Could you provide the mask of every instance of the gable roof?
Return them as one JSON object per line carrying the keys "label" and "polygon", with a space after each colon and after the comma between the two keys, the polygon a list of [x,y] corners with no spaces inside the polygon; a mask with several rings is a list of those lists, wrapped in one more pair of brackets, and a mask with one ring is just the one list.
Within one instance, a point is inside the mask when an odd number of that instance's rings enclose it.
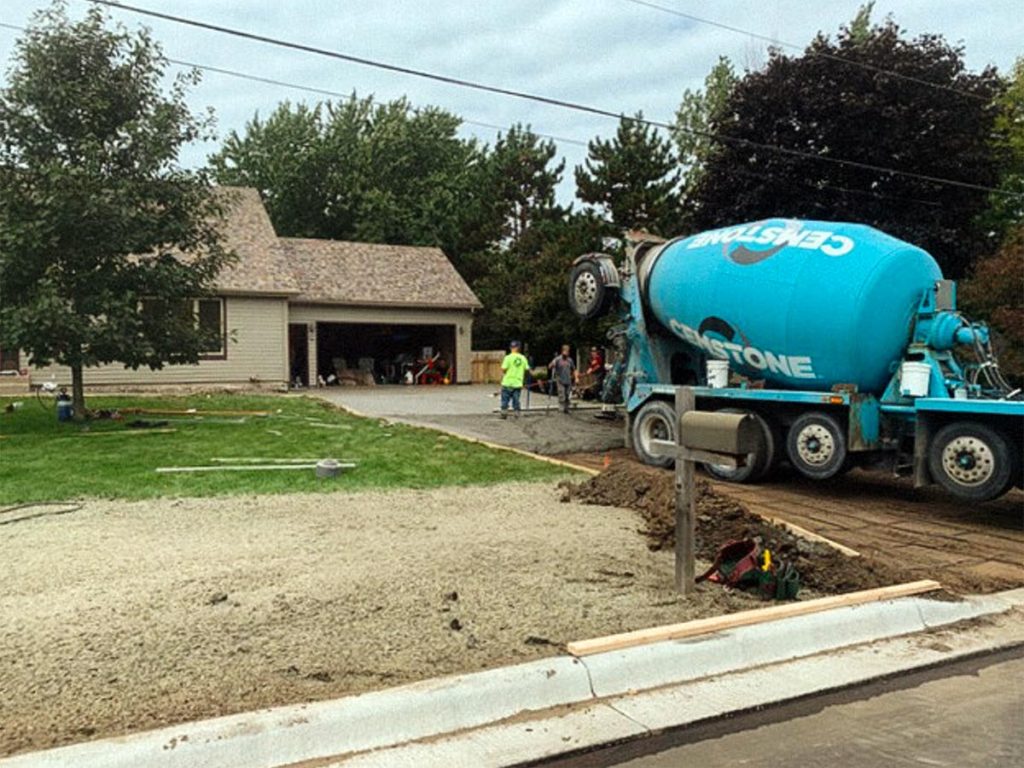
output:
{"label": "gable roof", "polygon": [[295,238],[278,238],[300,293],[291,300],[299,302],[340,304],[362,306],[393,306],[470,309],[479,308],[483,306],[442,251],[435,247],[403,246]]}
{"label": "gable roof", "polygon": [[228,200],[223,229],[223,246],[237,254],[238,258],[233,264],[224,268],[215,281],[218,290],[241,293],[298,294],[298,287],[281,247],[275,231],[257,190],[252,188],[218,187],[218,193],[227,196]]}

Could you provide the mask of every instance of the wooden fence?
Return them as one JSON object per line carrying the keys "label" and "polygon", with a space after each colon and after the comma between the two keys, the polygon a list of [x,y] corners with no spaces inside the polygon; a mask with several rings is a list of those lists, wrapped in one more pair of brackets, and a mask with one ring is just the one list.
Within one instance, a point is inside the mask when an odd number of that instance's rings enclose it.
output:
{"label": "wooden fence", "polygon": [[473,384],[499,383],[502,377],[501,362],[506,354],[504,350],[473,350],[471,361],[471,380]]}

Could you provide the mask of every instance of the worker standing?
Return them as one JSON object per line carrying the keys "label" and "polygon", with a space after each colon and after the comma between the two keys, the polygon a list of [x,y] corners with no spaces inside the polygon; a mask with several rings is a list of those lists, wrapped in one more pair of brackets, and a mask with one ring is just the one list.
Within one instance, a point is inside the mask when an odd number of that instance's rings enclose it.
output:
{"label": "worker standing", "polygon": [[602,398],[604,381],[606,373],[605,368],[604,355],[600,348],[595,346],[591,348],[588,368],[585,373],[593,376],[593,391],[596,399],[601,400]]}
{"label": "worker standing", "polygon": [[510,344],[510,352],[502,359],[501,367],[503,374],[501,385],[500,417],[503,419],[507,418],[507,413],[510,403],[516,418],[521,414],[520,396],[529,365],[526,357],[520,353],[520,343],[514,340]]}
{"label": "worker standing", "polygon": [[564,413],[569,413],[571,391],[573,383],[578,380],[578,374],[576,370],[575,361],[570,357],[570,345],[562,345],[560,353],[550,362],[548,367],[551,372],[551,376],[557,384],[559,403]]}

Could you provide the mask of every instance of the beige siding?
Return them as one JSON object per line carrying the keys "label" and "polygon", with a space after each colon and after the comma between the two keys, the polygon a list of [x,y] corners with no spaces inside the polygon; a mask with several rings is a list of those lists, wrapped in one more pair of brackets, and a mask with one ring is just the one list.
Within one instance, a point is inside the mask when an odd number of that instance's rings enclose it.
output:
{"label": "beige siding", "polygon": [[[267,297],[230,297],[225,297],[225,314],[229,337],[226,359],[203,360],[196,365],[167,366],[158,372],[143,368],[133,371],[115,363],[85,370],[85,385],[144,385],[245,383],[254,381],[264,384],[280,384],[287,381],[287,334],[288,306],[285,298]],[[31,370],[32,383],[37,385],[52,378],[61,384],[70,383],[70,370],[62,366],[50,366]]]}
{"label": "beige siding", "polygon": [[[472,314],[471,310],[410,309],[387,307],[372,308],[307,304],[289,304],[289,322],[313,324],[318,322],[384,324],[439,325],[455,326],[456,360],[457,383],[469,383],[471,379]],[[316,338],[311,336],[310,361],[311,381],[315,380],[316,362]]]}

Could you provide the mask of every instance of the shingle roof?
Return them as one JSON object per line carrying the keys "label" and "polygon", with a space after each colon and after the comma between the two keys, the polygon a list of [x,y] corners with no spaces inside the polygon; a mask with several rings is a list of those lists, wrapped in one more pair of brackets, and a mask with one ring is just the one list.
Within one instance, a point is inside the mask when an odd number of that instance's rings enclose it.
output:
{"label": "shingle roof", "polygon": [[238,255],[237,261],[222,271],[216,281],[218,290],[245,293],[295,294],[299,290],[294,277],[281,248],[279,240],[257,190],[252,188],[220,187],[219,192],[229,196],[228,209],[223,227],[224,238],[223,245]]}
{"label": "shingle roof", "polygon": [[442,251],[435,247],[400,246],[312,239],[280,238],[280,242],[301,294],[292,301],[367,306],[392,306],[465,308],[478,308],[482,305]]}

